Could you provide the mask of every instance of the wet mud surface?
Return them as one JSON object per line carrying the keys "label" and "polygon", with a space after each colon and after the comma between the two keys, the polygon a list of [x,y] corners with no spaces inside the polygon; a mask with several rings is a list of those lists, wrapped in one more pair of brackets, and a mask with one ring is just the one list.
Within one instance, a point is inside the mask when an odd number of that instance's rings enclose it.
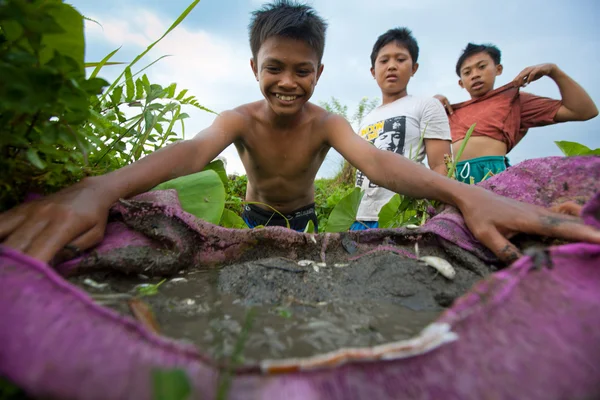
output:
{"label": "wet mud surface", "polygon": [[[310,356],[347,347],[371,346],[411,338],[433,321],[458,297],[466,292],[479,280],[497,269],[486,265],[470,254],[454,246],[422,245],[419,254],[443,258],[454,266],[457,274],[453,280],[447,279],[431,267],[411,256],[416,250],[405,245],[405,256],[389,251],[370,252],[351,261],[328,260],[326,264],[316,260],[311,262],[274,256],[230,265],[213,270],[184,270],[166,279],[154,294],[142,296],[140,291],[160,282],[162,278],[150,278],[143,275],[124,275],[114,272],[99,272],[71,278],[72,282],[88,292],[97,302],[126,315],[133,316],[129,303],[136,296],[149,306],[162,335],[191,342],[218,360],[229,360],[233,355],[244,364],[253,363],[260,360]],[[233,350],[244,339],[241,355]]]}

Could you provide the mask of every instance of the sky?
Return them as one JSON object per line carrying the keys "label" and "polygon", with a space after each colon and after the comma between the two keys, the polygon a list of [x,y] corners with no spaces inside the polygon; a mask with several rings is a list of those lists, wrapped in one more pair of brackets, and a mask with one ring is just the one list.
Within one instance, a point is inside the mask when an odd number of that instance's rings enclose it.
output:
{"label": "sky", "polygon": [[[408,94],[422,96],[445,95],[454,103],[469,99],[467,92],[460,88],[454,71],[457,58],[468,42],[496,44],[501,50],[504,72],[496,81],[496,87],[508,83],[525,67],[548,62],[554,63],[584,87],[596,103],[600,106],[600,77],[597,71],[600,63],[600,2],[593,0],[507,0],[491,2],[470,0],[307,0],[329,24],[323,61],[324,70],[311,101],[317,104],[335,97],[348,106],[350,115],[362,97],[381,98],[379,88],[370,73],[370,52],[378,36],[393,27],[411,28],[420,46],[419,69],[408,85]],[[202,0],[183,22],[136,65],[140,69],[163,55],[170,55],[146,70],[150,81],[165,86],[174,82],[194,95],[203,106],[218,112],[263,98],[251,70],[247,28],[251,12],[267,2],[260,0]],[[99,61],[111,51],[120,47],[112,61],[130,61],[161,36],[192,0],[66,0],[84,15],[100,23],[86,21],[86,62]],[[553,141],[562,140],[581,142],[591,148],[600,148],[600,117],[584,122],[573,122],[531,129],[526,137],[509,155],[512,164],[531,158],[562,155]],[[190,119],[186,119],[186,139],[211,124],[215,115],[189,108]],[[528,86],[525,90],[538,95],[560,98],[556,83],[545,77]],[[341,156],[331,150],[317,177],[334,176],[341,166]],[[222,155],[226,157],[228,173],[244,174],[244,170],[234,147],[230,146]],[[112,66],[102,69],[100,76],[110,81],[121,72],[122,67]]]}

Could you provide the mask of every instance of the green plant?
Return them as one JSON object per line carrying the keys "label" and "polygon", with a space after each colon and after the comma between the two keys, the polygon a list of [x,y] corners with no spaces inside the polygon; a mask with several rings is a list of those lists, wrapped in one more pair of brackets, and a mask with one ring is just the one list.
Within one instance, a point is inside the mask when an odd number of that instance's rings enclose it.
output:
{"label": "green plant", "polygon": [[582,144],[576,142],[562,141],[555,141],[555,143],[563,153],[567,157],[573,156],[594,155],[600,155],[600,148],[598,148],[593,150]]}
{"label": "green plant", "polygon": [[[0,83],[0,211],[22,202],[28,192],[50,193],[76,182],[86,176],[101,174],[123,166],[185,135],[183,120],[189,116],[183,112],[183,106],[195,107],[208,112],[212,111],[200,105],[196,98],[188,95],[185,89],[178,92],[175,83],[165,88],[151,83],[146,75],[136,78],[144,69],[163,58],[159,58],[134,74],[131,68],[184,19],[200,1],[194,0],[163,35],[127,65],[117,79],[111,84],[97,77],[103,66],[123,64],[109,61],[119,50],[114,50],[100,62],[84,63],[84,47],[83,16],[61,0],[1,0],[0,5],[0,76],[5,77]],[[93,71],[87,79],[84,67],[94,67]],[[136,109],[141,111],[130,118],[131,111]],[[175,131],[177,125],[182,131]]]}

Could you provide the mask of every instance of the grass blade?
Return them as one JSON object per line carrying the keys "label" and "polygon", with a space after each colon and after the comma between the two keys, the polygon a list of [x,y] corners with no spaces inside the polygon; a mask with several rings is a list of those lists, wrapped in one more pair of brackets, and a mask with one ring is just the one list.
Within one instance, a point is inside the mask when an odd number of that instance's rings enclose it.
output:
{"label": "grass blade", "polygon": [[469,129],[466,134],[462,144],[461,145],[458,152],[454,158],[451,168],[449,169],[447,177],[450,178],[455,172],[456,165],[462,154],[471,135],[474,130],[476,123],[474,123]]}
{"label": "grass blade", "polygon": [[[128,67],[131,68],[135,64],[142,58],[157,44],[165,37],[183,21],[196,6],[201,0],[193,0],[191,4],[187,7],[173,23],[161,37],[151,44],[130,63]],[[123,76],[125,72],[124,70],[105,92],[101,99],[102,103],[105,99],[106,95],[111,92],[118,83]]]}
{"label": "grass blade", "polygon": [[[108,64],[107,63],[112,57],[115,54],[119,51],[121,47],[119,47],[111,52],[106,56],[98,63],[94,63],[92,64],[96,64],[95,68],[90,76],[90,78],[92,78],[96,77],[104,65]],[[120,64],[125,64],[123,63],[117,63]],[[89,63],[86,63],[86,67],[87,65]],[[115,64],[111,64],[109,65],[113,65]]]}

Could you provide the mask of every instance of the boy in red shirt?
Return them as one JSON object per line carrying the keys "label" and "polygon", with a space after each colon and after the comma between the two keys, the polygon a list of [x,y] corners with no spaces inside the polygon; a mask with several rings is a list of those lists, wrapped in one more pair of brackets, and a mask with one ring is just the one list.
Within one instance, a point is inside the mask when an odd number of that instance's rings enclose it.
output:
{"label": "boy in red shirt", "polygon": [[[452,105],[443,95],[434,96],[441,101],[449,115],[454,155],[458,151],[470,126],[476,122],[476,126],[457,164],[456,174],[459,181],[477,183],[505,170],[509,166],[506,154],[511,151],[524,136],[530,128],[568,121],[586,121],[598,115],[598,111],[594,103],[584,89],[554,64],[542,64],[526,68],[510,83],[494,90],[495,79],[502,73],[503,67],[500,62],[501,51],[493,45],[478,45],[469,43],[459,58],[456,67],[456,72],[459,77],[459,85],[468,91],[472,100]],[[561,94],[561,100],[547,98],[520,91],[520,88],[544,76],[548,76],[556,82]]]}

